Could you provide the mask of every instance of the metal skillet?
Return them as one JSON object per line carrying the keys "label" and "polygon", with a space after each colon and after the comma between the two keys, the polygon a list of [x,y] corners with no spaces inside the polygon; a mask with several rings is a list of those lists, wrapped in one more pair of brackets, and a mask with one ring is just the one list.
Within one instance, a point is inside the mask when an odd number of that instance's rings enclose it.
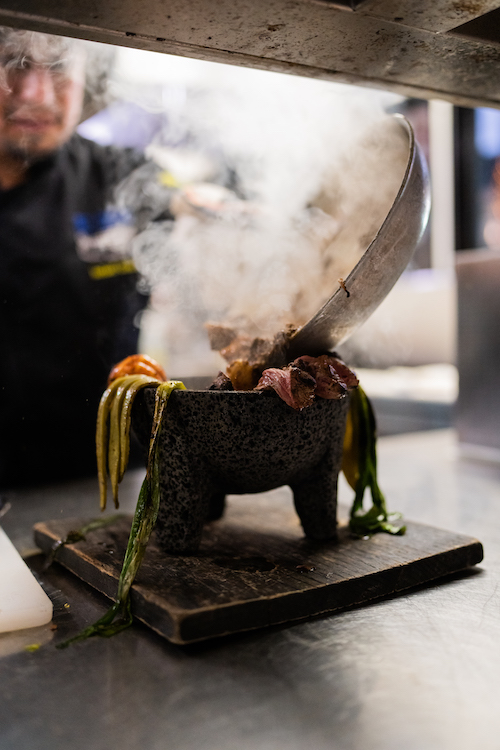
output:
{"label": "metal skillet", "polygon": [[305,354],[316,355],[333,350],[350,336],[373,312],[388,294],[406,267],[422,235],[427,223],[430,209],[430,185],[426,162],[409,123],[402,115],[393,115],[394,118],[406,134],[408,141],[408,159],[403,180],[394,202],[381,227],[357,264],[344,281],[345,290],[340,287],[315,315],[290,338],[287,347],[287,355],[289,360]]}

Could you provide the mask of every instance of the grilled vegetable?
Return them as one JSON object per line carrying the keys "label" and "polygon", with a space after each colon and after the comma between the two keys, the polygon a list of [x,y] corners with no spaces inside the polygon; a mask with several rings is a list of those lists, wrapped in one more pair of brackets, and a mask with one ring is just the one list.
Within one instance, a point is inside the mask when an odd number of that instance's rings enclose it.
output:
{"label": "grilled vegetable", "polygon": [[106,508],[107,496],[107,471],[109,471],[115,508],[118,507],[118,485],[122,480],[128,460],[130,448],[130,431],[131,411],[135,397],[140,390],[150,384],[160,384],[157,379],[144,375],[130,375],[115,379],[104,393],[99,405],[96,429],[96,450],[101,511]]}
{"label": "grilled vegetable", "polygon": [[[169,381],[164,383],[159,383],[156,391],[155,408],[149,448],[147,472],[140,491],[119,580],[116,600],[103,617],[74,637],[59,645],[59,648],[64,648],[71,644],[95,635],[111,636],[130,626],[133,620],[131,611],[129,594],[142,560],[157,518],[160,499],[159,475],[158,439],[160,434],[163,414],[172,391],[176,389],[186,389],[180,381]],[[123,383],[117,381],[118,385],[115,389],[115,397]],[[125,419],[122,424],[128,424]],[[126,381],[127,377],[119,380]],[[121,402],[123,408],[124,398]],[[141,376],[131,376],[136,378]]]}
{"label": "grilled vegetable", "polygon": [[[342,468],[346,479],[356,493],[350,514],[350,529],[357,536],[365,536],[380,531],[401,535],[405,533],[406,527],[393,525],[389,520],[399,518],[400,514],[388,514],[385,498],[379,487],[377,479],[376,432],[375,418],[369,399],[359,385],[351,394],[351,402],[347,420],[344,442]],[[366,487],[370,488],[373,504],[369,511],[363,512],[363,500]]]}
{"label": "grilled vegetable", "polygon": [[111,371],[108,378],[108,385],[118,378],[128,375],[134,375],[143,374],[155,378],[160,381],[166,381],[166,375],[162,366],[152,358],[144,354],[135,354],[125,358],[115,365]]}

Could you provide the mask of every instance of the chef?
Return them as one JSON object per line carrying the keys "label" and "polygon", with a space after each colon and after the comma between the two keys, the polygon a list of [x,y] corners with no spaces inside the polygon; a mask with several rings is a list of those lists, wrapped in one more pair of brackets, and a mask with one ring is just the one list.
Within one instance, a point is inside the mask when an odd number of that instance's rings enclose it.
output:
{"label": "chef", "polygon": [[74,133],[81,116],[85,85],[86,42],[0,27],[0,472],[0,488],[63,479],[95,471],[94,431],[97,407],[111,364],[136,351],[138,335],[137,318],[147,299],[137,291],[137,274],[130,257],[130,241],[137,231],[137,209],[127,205],[127,193],[122,189],[132,175],[151,168],[135,151],[98,146]]}

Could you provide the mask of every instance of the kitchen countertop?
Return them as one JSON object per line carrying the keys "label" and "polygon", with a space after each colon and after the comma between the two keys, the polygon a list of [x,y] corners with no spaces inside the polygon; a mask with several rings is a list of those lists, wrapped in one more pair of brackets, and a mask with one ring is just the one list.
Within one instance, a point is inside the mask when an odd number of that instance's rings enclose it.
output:
{"label": "kitchen countertop", "polygon": [[[139,624],[110,639],[95,638],[60,651],[54,644],[98,618],[106,609],[107,601],[57,565],[40,575],[54,599],[56,631],[49,626],[0,636],[0,747],[4,750],[57,750],[62,747],[74,750],[136,749],[271,750],[397,750],[498,749],[500,733],[498,701],[500,678],[500,466],[460,461],[453,429],[392,436],[379,439],[379,478],[391,510],[400,510],[410,519],[478,537],[485,547],[485,561],[471,571],[403,595],[333,615],[182,648],[173,646]],[[13,507],[2,520],[3,528],[24,556],[33,550],[31,527],[36,521],[93,514],[98,505],[96,480],[91,479],[67,484],[7,493]],[[132,510],[140,486],[141,472],[134,471],[125,478],[121,495],[123,510]],[[288,489],[268,493],[270,504],[289,503]],[[342,481],[340,499],[350,504],[352,491]],[[40,649],[30,652],[24,647],[41,642]],[[31,564],[40,571],[40,560],[33,556]]]}

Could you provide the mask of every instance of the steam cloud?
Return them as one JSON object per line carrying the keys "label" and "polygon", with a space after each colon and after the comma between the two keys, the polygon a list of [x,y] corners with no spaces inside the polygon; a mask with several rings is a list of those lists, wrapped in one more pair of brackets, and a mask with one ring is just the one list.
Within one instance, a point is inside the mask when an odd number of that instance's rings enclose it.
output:
{"label": "steam cloud", "polygon": [[208,321],[227,323],[247,334],[269,336],[288,323],[302,326],[337,289],[339,277],[345,278],[363,253],[384,220],[401,184],[407,159],[407,145],[399,127],[388,121],[380,95],[346,86],[242,69],[229,81],[210,90],[190,91],[169,124],[178,133],[189,133],[190,143],[212,158],[223,157],[225,171],[237,174],[237,195],[223,190],[207,195],[219,204],[219,211],[195,210],[180,214],[175,222],[152,223],[135,239],[134,254],[135,263],[152,288],[152,310],[143,319],[158,332],[153,354],[158,355],[158,335],[167,350],[166,364],[170,376],[204,375],[221,365],[210,350],[203,324]]}

